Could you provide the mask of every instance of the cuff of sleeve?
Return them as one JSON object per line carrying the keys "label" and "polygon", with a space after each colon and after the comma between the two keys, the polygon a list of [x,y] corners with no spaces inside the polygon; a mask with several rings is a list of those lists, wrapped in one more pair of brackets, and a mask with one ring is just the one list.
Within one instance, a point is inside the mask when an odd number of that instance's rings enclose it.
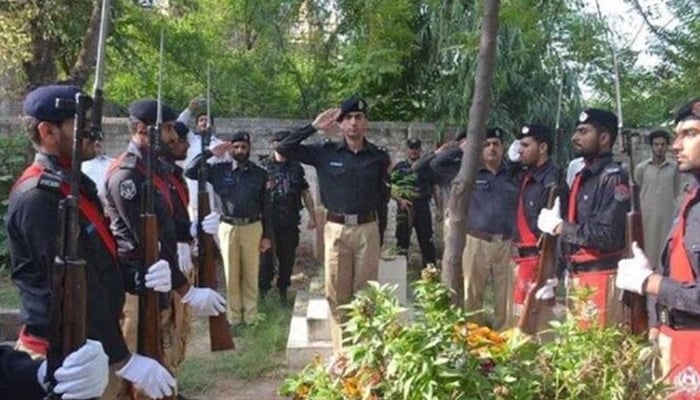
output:
{"label": "cuff of sleeve", "polygon": [[662,304],[666,304],[670,303],[667,298],[670,293],[676,293],[676,286],[675,282],[671,279],[667,277],[662,277],[659,287],[659,292],[657,296],[657,302],[661,302]]}

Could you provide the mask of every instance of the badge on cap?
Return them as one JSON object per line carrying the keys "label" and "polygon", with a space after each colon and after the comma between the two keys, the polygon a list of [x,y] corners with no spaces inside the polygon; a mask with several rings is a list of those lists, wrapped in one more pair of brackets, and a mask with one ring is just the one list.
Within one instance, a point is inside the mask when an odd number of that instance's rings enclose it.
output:
{"label": "badge on cap", "polygon": [[364,102],[363,100],[359,100],[357,106],[358,110],[363,111],[365,107]]}
{"label": "badge on cap", "polygon": [[523,128],[522,126],[521,133],[524,134],[528,134],[530,130],[528,126],[524,126]]}
{"label": "badge on cap", "polygon": [[578,120],[579,122],[583,122],[587,120],[588,119],[588,115],[584,110],[579,116]]}
{"label": "badge on cap", "polygon": [[121,182],[119,188],[119,192],[121,197],[127,200],[132,200],[136,195],[137,191],[136,186],[133,180],[129,179]]}

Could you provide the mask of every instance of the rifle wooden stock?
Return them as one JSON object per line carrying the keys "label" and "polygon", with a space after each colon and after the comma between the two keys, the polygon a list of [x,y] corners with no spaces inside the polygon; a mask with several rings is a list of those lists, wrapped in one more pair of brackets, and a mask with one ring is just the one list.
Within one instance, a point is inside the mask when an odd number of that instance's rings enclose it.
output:
{"label": "rifle wooden stock", "polygon": [[[198,286],[209,288],[216,290],[217,286],[216,271],[216,246],[212,236],[204,232],[200,228],[198,234]],[[209,317],[209,323],[210,345],[211,351],[234,350],[235,346],[229,329],[229,325],[225,314],[220,314],[216,316]],[[198,215],[205,216],[210,213],[209,196],[205,186],[204,190],[198,191]]]}
{"label": "rifle wooden stock", "polygon": [[[532,335],[536,334],[539,320],[539,314],[543,307],[551,307],[550,301],[544,301],[538,300],[535,296],[536,292],[545,285],[547,279],[552,276],[552,270],[556,262],[556,237],[548,234],[543,233],[540,239],[540,252],[534,288],[527,293],[521,315],[518,322],[518,326],[521,331]],[[547,208],[552,208],[554,204],[557,194],[557,187],[550,187],[547,204]]]}
{"label": "rifle wooden stock", "polygon": [[[139,295],[138,326],[137,353],[154,359],[163,364],[163,359],[160,307],[158,293],[152,289],[144,288]],[[157,219],[155,214],[143,213],[142,218],[143,264],[145,269],[157,261],[159,256],[158,245],[158,232]],[[144,276],[146,272],[144,269]]]}
{"label": "rifle wooden stock", "polygon": [[[638,294],[625,291],[622,295],[624,327],[631,333],[637,335],[641,335],[648,330],[648,323],[647,304],[646,297]],[[639,212],[639,194],[638,187],[631,178],[630,185],[631,206],[626,218],[626,255],[632,258],[632,243],[637,242],[640,248],[644,249],[644,241],[642,217],[641,212]]]}

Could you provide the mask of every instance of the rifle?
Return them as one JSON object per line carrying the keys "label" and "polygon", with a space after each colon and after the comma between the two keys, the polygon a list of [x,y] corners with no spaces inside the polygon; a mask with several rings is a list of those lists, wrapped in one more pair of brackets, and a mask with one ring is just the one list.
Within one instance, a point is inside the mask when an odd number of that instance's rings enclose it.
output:
{"label": "rifle", "polygon": [[72,145],[72,161],[69,185],[70,189],[68,196],[59,202],[59,233],[57,241],[57,253],[50,271],[51,303],[49,346],[47,357],[47,373],[46,377],[49,387],[46,399],[61,399],[53,390],[55,383],[54,374],[69,354],[79,349],[86,342],[86,261],[79,256],[78,245],[80,239],[79,200],[81,169],[81,156],[82,141],[85,137],[87,112],[93,102],[87,94],[81,92],[76,94],[75,101],[56,99],[57,108],[75,109],[74,135]]}
{"label": "rifle", "polygon": [[[533,334],[537,333],[537,326],[539,319],[539,314],[543,306],[549,302],[536,299],[535,295],[537,291],[545,285],[547,279],[551,277],[553,269],[556,263],[556,237],[542,232],[539,241],[539,248],[540,252],[534,288],[528,292],[524,304],[522,313],[518,322],[518,326],[520,330],[528,334]],[[549,188],[547,204],[546,208],[552,208],[557,197],[558,187],[555,185]]]}
{"label": "rifle", "polygon": [[[216,262],[215,255],[216,249],[213,237],[202,230],[201,221],[211,212],[209,196],[207,189],[207,162],[201,162],[198,172],[198,195],[197,212],[199,225],[197,233],[198,249],[198,286],[210,288],[216,290],[217,285],[216,278]],[[209,317],[210,347],[212,351],[230,350],[235,348],[229,329],[228,322],[224,314]],[[207,129],[201,133],[201,154],[209,147],[211,140],[211,118],[210,69],[208,64],[207,69],[207,95],[206,99],[207,115]]]}
{"label": "rifle", "polygon": [[[641,210],[638,187],[634,179],[634,163],[631,137],[632,133],[624,130],[624,125],[621,100],[620,77],[617,53],[609,36],[609,30],[605,30],[612,56],[618,121],[618,131],[623,141],[623,149],[627,152],[629,159],[629,171],[630,209],[627,214],[626,221],[626,241],[625,254],[629,257],[633,257],[632,244],[635,240],[642,249],[644,244]],[[640,335],[646,331],[648,327],[647,305],[645,296],[624,291],[620,293],[623,306],[623,320],[624,326],[631,334]],[[596,1],[599,16],[602,22],[602,14],[598,1]]]}
{"label": "rifle", "polygon": [[[145,155],[146,167],[146,179],[143,185],[143,190],[141,222],[141,245],[144,274],[146,273],[145,269],[156,262],[159,257],[158,239],[159,239],[157,219],[155,206],[154,165],[162,131],[162,75],[164,34],[161,30],[160,47],[160,61],[158,81],[157,114],[155,126],[148,126],[149,145]],[[161,329],[161,321],[159,295],[155,290],[144,287],[139,295],[138,314],[137,353],[154,359],[163,365],[163,353]],[[169,400],[174,397],[164,397]]]}

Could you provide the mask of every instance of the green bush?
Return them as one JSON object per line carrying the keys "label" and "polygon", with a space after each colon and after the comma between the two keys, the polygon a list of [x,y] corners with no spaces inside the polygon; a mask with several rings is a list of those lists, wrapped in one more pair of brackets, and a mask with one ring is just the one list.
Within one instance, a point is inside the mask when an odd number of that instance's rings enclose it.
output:
{"label": "green bush", "polygon": [[29,154],[28,149],[29,143],[27,137],[23,134],[17,134],[13,135],[0,135],[0,213],[3,217],[2,229],[0,229],[0,269],[5,269],[9,261],[9,246],[7,232],[4,223],[4,217],[7,211],[9,193],[13,184],[28,163]]}
{"label": "green bush", "polygon": [[666,388],[651,377],[649,366],[653,354],[641,342],[614,329],[593,328],[583,331],[574,320],[553,326],[558,338],[544,345],[538,345],[528,337],[514,330],[502,334],[469,322],[469,316],[450,305],[448,291],[439,281],[439,272],[433,268],[424,270],[422,280],[416,283],[415,317],[411,324],[402,322],[402,312],[391,287],[370,283],[369,288],[361,292],[347,309],[350,318],[344,329],[349,342],[345,353],[325,361],[319,358],[301,372],[285,381],[281,389],[281,394],[297,400],[308,399],[340,400],[363,399],[445,400],[458,399],[621,399],[662,399]]}

